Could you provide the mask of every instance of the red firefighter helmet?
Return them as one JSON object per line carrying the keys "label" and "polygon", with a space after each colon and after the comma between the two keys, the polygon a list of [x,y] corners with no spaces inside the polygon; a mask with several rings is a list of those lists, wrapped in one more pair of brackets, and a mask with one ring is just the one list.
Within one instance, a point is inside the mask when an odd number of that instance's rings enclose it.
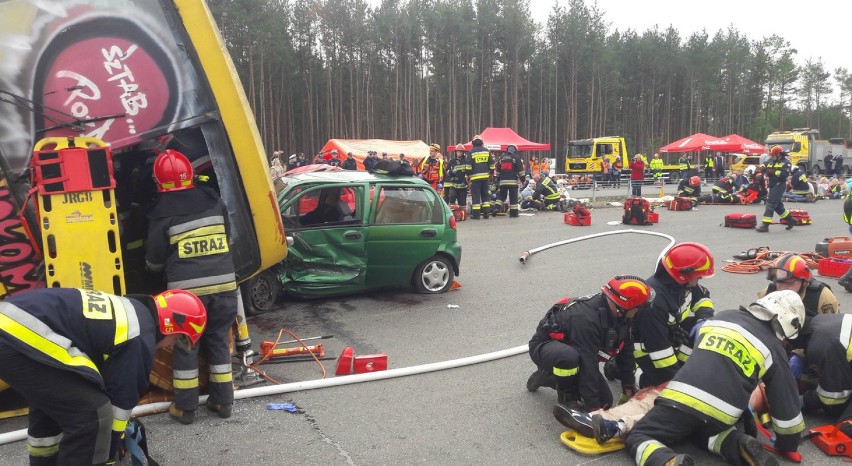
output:
{"label": "red firefighter helmet", "polygon": [[640,277],[628,275],[621,275],[613,278],[602,287],[603,294],[612,300],[620,310],[625,310],[650,306],[654,298],[655,294],[654,290]]}
{"label": "red firefighter helmet", "polygon": [[774,262],[767,270],[767,279],[774,282],[788,282],[794,280],[810,281],[812,277],[812,273],[804,258],[794,253],[788,253],[779,257]]}
{"label": "red firefighter helmet", "polygon": [[159,329],[163,335],[178,334],[186,335],[194,345],[199,340],[206,326],[207,316],[204,305],[196,295],[188,291],[176,289],[178,290],[168,290],[153,296],[158,315]]}
{"label": "red firefighter helmet", "polygon": [[458,152],[464,152],[465,150],[465,146],[459,143],[455,146],[454,150]]}
{"label": "red firefighter helmet", "polygon": [[700,185],[700,178],[697,176],[693,176],[689,179],[689,183],[692,187],[696,187]]}
{"label": "red firefighter helmet", "polygon": [[773,155],[777,155],[782,153],[783,152],[783,148],[777,144],[770,149],[770,153]]}
{"label": "red firefighter helmet", "polygon": [[701,244],[693,242],[683,242],[675,245],[669,249],[661,260],[662,266],[674,280],[680,284],[685,284],[694,278],[703,277],[712,277],[714,274],[714,260],[712,255],[708,248]]}
{"label": "red firefighter helmet", "polygon": [[170,149],[166,149],[160,153],[154,163],[153,172],[157,185],[158,192],[169,192],[190,189],[194,187],[193,176],[193,169],[189,160],[180,152]]}

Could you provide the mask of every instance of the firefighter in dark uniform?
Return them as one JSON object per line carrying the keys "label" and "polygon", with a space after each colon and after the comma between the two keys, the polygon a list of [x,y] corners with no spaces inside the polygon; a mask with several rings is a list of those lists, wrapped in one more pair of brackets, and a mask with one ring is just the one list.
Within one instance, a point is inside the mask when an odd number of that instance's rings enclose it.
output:
{"label": "firefighter in dark uniform", "polygon": [[757,297],[762,297],[771,292],[781,290],[791,290],[799,294],[803,301],[806,312],[809,318],[819,314],[833,314],[839,311],[838,301],[830,286],[814,277],[804,258],[794,253],[788,253],[777,258],[767,270],[767,279],[771,281],[767,288],[759,292]]}
{"label": "firefighter in dark uniform", "polygon": [[749,398],[761,380],[765,385],[775,437],[774,447],[783,452],[796,452],[804,424],[797,389],[782,342],[796,338],[804,325],[806,316],[801,299],[797,293],[787,290],[771,293],[747,307],[721,312],[699,329],[693,354],[656,400],[655,405],[632,429],[625,443],[638,466],[693,465],[693,459],[687,455],[679,455],[667,446],[688,438],[734,465],[779,465],[778,461],[764,449],[760,441],[737,430],[734,426],[744,413],[749,417]]}
{"label": "firefighter in dark uniform", "polygon": [[852,347],[852,314],[821,314],[808,319],[802,332],[802,336],[794,342],[794,346],[805,348],[806,363],[820,376],[817,388],[805,391],[802,397],[803,407],[806,411],[815,411],[821,408],[826,413],[837,419],[836,423],[841,431],[852,438],[852,421],[852,412],[852,363],[848,359],[848,348]]}
{"label": "firefighter in dark uniform", "polygon": [[712,189],[713,201],[718,202],[731,203],[738,202],[738,198],[735,198],[734,193],[735,186],[732,178],[727,176],[721,178],[715,182]]}
{"label": "firefighter in dark uniform", "polygon": [[454,149],[455,151],[455,158],[448,163],[443,183],[444,187],[444,198],[447,204],[455,204],[464,207],[467,201],[468,185],[468,178],[471,168],[470,164],[465,156],[465,150],[463,144],[457,144]]}
{"label": "firefighter in dark uniform", "polygon": [[484,146],[481,136],[477,135],[472,138],[472,147],[469,153],[468,157],[471,168],[470,174],[472,206],[471,207],[471,219],[480,219],[480,211],[484,219],[488,219],[490,214],[490,200],[489,185],[491,174],[493,172],[495,163],[491,154]]}
{"label": "firefighter in dark uniform", "polygon": [[778,213],[780,217],[780,221],[786,223],[786,230],[792,229],[794,225],[794,221],[789,211],[785,209],[782,200],[782,196],[786,189],[786,180],[791,170],[791,165],[784,150],[779,146],[773,146],[770,151],[772,159],[765,164],[765,175],[768,180],[768,194],[766,202],[766,206],[761,224],[755,231],[762,232],[768,232],[769,226],[772,222],[773,212]]}
{"label": "firefighter in dark uniform", "polygon": [[497,175],[499,179],[499,192],[496,198],[500,201],[505,200],[507,193],[509,198],[509,217],[519,217],[518,187],[520,174],[524,172],[523,162],[517,152],[517,148],[513,145],[509,145],[506,151],[500,157],[496,164]]}
{"label": "firefighter in dark uniform", "polygon": [[699,176],[693,176],[686,179],[682,179],[679,184],[677,190],[677,196],[693,199],[693,205],[696,205],[701,194],[701,182]]}
{"label": "firefighter in dark uniform", "polygon": [[161,196],[148,214],[149,222],[146,267],[153,272],[165,272],[167,287],[185,289],[199,296],[208,311],[208,328],[198,346],[175,345],[173,359],[173,382],[175,389],[175,400],[170,407],[169,414],[181,423],[192,424],[199,397],[198,374],[198,347],[204,345],[209,365],[208,395],[207,407],[223,418],[230,417],[233,403],[233,385],[228,335],[237,313],[237,284],[230,250],[227,214],[224,204],[216,192],[204,186],[195,185],[191,163],[182,153],[172,150],[165,150],[155,160],[154,175]]}
{"label": "firefighter in dark uniform", "polygon": [[169,347],[183,334],[195,343],[205,328],[206,312],[198,298],[184,290],[172,290],[153,296],[121,297],[97,291],[69,288],[42,288],[12,296],[0,303],[0,378],[26,398],[29,407],[28,450],[31,465],[92,465],[115,464],[125,427],[141,395],[149,387],[149,376],[153,365],[155,347]]}
{"label": "firefighter in dark uniform", "polygon": [[599,370],[599,356],[601,352],[615,359],[625,395],[629,397],[635,393],[634,362],[630,348],[629,321],[638,313],[644,312],[654,299],[653,289],[641,278],[633,276],[616,276],[603,286],[600,294],[578,298],[565,298],[554,305],[539,323],[535,334],[529,342],[529,355],[538,368],[527,380],[528,391],[535,391],[543,385],[556,389],[559,404],[579,406],[580,399],[588,411],[613,406],[613,397],[606,380]]}
{"label": "firefighter in dark uniform", "polygon": [[537,200],[542,202],[542,210],[557,210],[561,196],[558,191],[558,188],[554,180],[549,176],[538,174],[534,174],[533,178],[536,182],[536,188],[533,194],[533,199]]}
{"label": "firefighter in dark uniform", "polygon": [[640,388],[659,385],[670,380],[691,354],[692,339],[690,335],[695,326],[713,316],[714,311],[708,290],[697,283],[701,278],[714,276],[714,259],[708,248],[698,243],[685,242],[674,245],[660,260],[655,272],[646,282],[656,291],[656,298],[648,311],[640,314],[634,321],[634,356],[638,365],[642,370]]}

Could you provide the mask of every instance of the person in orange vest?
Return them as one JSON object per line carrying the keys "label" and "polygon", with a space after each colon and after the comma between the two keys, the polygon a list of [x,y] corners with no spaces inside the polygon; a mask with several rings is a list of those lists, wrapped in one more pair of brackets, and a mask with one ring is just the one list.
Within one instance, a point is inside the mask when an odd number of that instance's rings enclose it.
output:
{"label": "person in orange vest", "polygon": [[548,176],[550,175],[550,168],[549,161],[546,157],[541,159],[540,167],[540,171],[543,175]]}
{"label": "person in orange vest", "polygon": [[532,156],[530,159],[530,170],[531,176],[535,176],[536,174],[540,174],[540,171],[541,167],[538,160],[536,156]]}
{"label": "person in orange vest", "polygon": [[443,188],[442,183],[444,176],[444,166],[443,159],[440,153],[440,146],[437,144],[431,144],[430,147],[429,156],[423,159],[418,169],[420,178],[425,180],[434,188],[440,192]]}

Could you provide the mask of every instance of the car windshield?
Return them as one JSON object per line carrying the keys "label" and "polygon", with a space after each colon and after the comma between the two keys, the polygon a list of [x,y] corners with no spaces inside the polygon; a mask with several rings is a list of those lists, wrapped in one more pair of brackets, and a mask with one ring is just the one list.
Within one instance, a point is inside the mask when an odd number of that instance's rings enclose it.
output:
{"label": "car windshield", "polygon": [[593,146],[590,144],[571,144],[568,148],[568,158],[586,158],[591,156]]}

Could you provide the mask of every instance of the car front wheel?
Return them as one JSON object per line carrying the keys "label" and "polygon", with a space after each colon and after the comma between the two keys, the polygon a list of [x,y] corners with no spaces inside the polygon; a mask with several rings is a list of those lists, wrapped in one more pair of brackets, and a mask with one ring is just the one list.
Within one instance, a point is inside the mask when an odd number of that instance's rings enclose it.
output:
{"label": "car front wheel", "polygon": [[454,272],[452,266],[447,259],[439,255],[435,255],[423,262],[416,268],[413,279],[413,283],[415,288],[418,293],[429,294],[443,293],[449,290],[454,280]]}
{"label": "car front wheel", "polygon": [[243,297],[244,306],[247,316],[255,316],[272,310],[275,306],[281,286],[277,276],[269,270],[262,272],[245,282],[241,286],[241,293]]}

